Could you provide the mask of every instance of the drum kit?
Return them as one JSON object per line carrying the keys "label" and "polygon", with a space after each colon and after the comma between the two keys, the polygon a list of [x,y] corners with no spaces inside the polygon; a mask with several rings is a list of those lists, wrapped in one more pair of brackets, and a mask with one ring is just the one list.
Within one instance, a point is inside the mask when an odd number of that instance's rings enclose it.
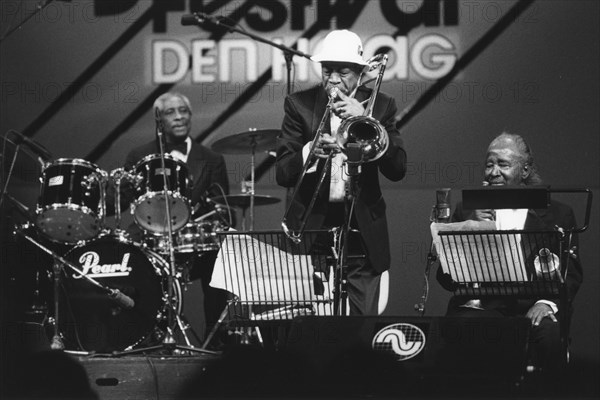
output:
{"label": "drum kit", "polygon": [[[186,350],[208,351],[192,346],[186,332],[189,327],[182,312],[182,287],[188,283],[185,258],[219,250],[218,232],[230,228],[219,218],[210,218],[220,214],[214,210],[193,220],[191,200],[191,182],[186,164],[168,154],[152,154],[143,158],[131,169],[118,168],[108,173],[92,163],[82,159],[61,158],[44,162],[40,178],[41,186],[36,211],[29,215],[29,221],[15,229],[15,233],[54,258],[54,266],[49,275],[52,281],[54,302],[52,348],[87,353],[128,354],[161,347],[167,336],[169,345],[173,344],[173,332],[178,328],[187,346],[169,346]],[[253,206],[277,203],[279,199],[254,194],[254,153],[273,147],[277,131],[251,131],[217,141],[212,148],[223,153],[239,154],[244,146],[252,155],[252,182],[250,191],[244,194],[215,197],[206,203],[219,208],[234,207],[250,211],[252,228]],[[134,242],[126,231],[121,229],[121,194],[124,181],[135,187],[135,200],[130,204],[134,223],[145,232],[143,243]],[[107,221],[107,199],[110,188],[114,188],[115,228],[109,228]],[[19,201],[8,195],[12,203]]]}

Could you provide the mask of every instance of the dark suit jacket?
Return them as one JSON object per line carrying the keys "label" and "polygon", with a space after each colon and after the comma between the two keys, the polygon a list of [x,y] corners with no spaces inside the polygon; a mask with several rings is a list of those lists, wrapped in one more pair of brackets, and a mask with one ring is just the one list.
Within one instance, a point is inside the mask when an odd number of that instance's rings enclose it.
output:
{"label": "dark suit jacket", "polygon": [[[210,211],[207,205],[202,203],[205,196],[211,197],[224,195],[215,184],[217,184],[221,186],[225,194],[229,194],[229,187],[228,176],[224,158],[223,156],[192,140],[192,146],[186,163],[190,177],[191,185],[191,194],[190,199],[193,206],[200,204],[200,208],[196,214],[199,214]],[[141,160],[146,156],[152,154],[158,154],[158,150],[156,141],[152,141],[133,149],[127,156],[125,164],[125,169],[131,169]],[[124,202],[130,204],[134,199],[135,195],[132,189],[123,189]]]}
{"label": "dark suit jacket", "polygon": [[[394,120],[397,110],[394,99],[383,93],[378,93],[372,116],[381,123],[387,130],[390,140],[389,148],[379,160],[363,164],[361,173],[357,183],[359,193],[356,202],[354,215],[366,247],[368,259],[377,271],[382,272],[390,267],[390,254],[385,202],[380,189],[379,172],[392,181],[398,181],[404,177],[406,170],[406,154],[398,131],[395,127]],[[302,147],[313,139],[325,111],[328,99],[323,87],[319,85],[305,91],[294,93],[286,98],[284,106],[285,113],[281,134],[277,143],[277,159],[276,178],[279,185],[286,187],[295,187],[303,168]],[[324,163],[320,161],[317,173],[307,174],[299,191],[294,208],[297,212],[290,216],[290,226],[298,226],[301,219],[317,185],[316,181]],[[329,173],[322,186],[318,198],[306,224],[306,230],[321,228],[328,209]],[[371,89],[361,87],[357,92],[355,98],[361,102],[371,95]],[[324,131],[329,132],[329,124],[327,120]]]}
{"label": "dark suit jacket", "polygon": [[[568,230],[577,226],[573,210],[568,206],[559,202],[552,201],[550,205],[547,209],[529,209],[524,226],[524,230],[534,231],[547,230],[553,230],[558,227]],[[575,258],[571,258],[569,264],[565,279],[567,292],[567,298],[569,305],[574,298],[582,282],[583,272],[579,256]],[[487,303],[493,305],[486,308],[502,307],[507,313],[518,315],[525,314],[528,309],[539,299],[511,299],[501,302],[496,301]],[[444,288],[453,291],[455,287],[453,282],[449,275],[443,273],[442,268],[439,267],[437,273],[437,279]],[[456,222],[468,220],[472,210],[466,210],[462,208],[462,204],[458,204],[452,219]],[[449,308],[456,307],[464,303],[467,299],[463,298],[452,298],[450,302]],[[575,233],[572,239],[571,246],[576,246],[578,249],[578,237]],[[529,255],[525,254],[526,259],[532,259],[534,255]]]}

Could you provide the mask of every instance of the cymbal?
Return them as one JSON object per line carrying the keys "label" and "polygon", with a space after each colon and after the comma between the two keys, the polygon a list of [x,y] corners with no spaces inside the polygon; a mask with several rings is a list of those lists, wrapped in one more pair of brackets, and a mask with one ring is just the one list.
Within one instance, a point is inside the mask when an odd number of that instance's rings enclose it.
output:
{"label": "cymbal", "polygon": [[252,153],[252,150],[261,152],[262,151],[268,151],[274,149],[276,139],[280,132],[280,130],[274,129],[264,129],[262,130],[251,130],[226,137],[219,140],[212,144],[211,148],[215,151],[228,154],[247,154]]}
{"label": "cymbal", "polygon": [[[229,204],[229,206],[234,207],[242,208],[244,209],[250,207],[250,200],[251,196],[248,194],[239,194],[235,195],[228,195],[224,197],[222,196],[211,198],[212,201],[222,204]],[[260,206],[274,204],[280,202],[280,199],[272,196],[264,195],[258,195],[254,194],[254,206]]]}

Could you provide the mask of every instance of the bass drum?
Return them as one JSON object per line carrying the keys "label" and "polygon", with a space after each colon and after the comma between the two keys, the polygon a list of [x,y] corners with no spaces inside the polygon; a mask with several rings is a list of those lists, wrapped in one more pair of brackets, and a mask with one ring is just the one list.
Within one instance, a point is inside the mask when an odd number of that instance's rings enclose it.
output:
{"label": "bass drum", "polygon": [[[158,343],[163,336],[167,321],[168,279],[168,264],[157,254],[120,236],[109,235],[72,249],[64,257],[82,271],[80,274],[65,266],[62,282],[62,298],[59,304],[59,327],[63,335],[66,349],[104,353],[110,353]],[[134,306],[129,309],[123,308],[108,296],[106,292],[90,283],[81,275],[86,275],[106,287],[119,290],[134,301]],[[177,313],[181,313],[181,289],[177,280],[173,279],[172,303]]]}

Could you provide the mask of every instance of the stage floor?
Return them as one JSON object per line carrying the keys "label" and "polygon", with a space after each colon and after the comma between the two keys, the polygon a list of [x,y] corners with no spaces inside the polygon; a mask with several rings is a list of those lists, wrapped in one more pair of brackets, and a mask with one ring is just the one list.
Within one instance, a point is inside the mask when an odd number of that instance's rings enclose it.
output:
{"label": "stage floor", "polygon": [[[28,338],[29,351],[13,346],[3,352],[2,398],[13,399],[31,398],[121,400],[235,398],[375,398],[379,399],[406,398],[527,398],[598,399],[598,365],[581,359],[573,359],[564,375],[551,385],[541,384],[534,374],[525,373],[520,379],[513,379],[515,375],[497,376],[490,374],[490,365],[499,362],[494,353],[480,354],[488,360],[478,362],[467,369],[453,353],[449,363],[430,365],[419,359],[410,368],[354,345],[340,347],[333,334],[343,331],[354,337],[360,330],[348,330],[353,323],[370,321],[377,324],[392,319],[408,320],[408,317],[376,317],[355,319],[343,317],[337,319],[309,319],[300,324],[307,335],[288,337],[288,348],[227,343],[220,351],[177,353],[163,348],[146,354],[108,355],[81,355],[59,351],[48,351],[47,337],[38,330],[19,330],[22,339]],[[18,331],[4,328],[3,339],[7,345],[7,335]],[[319,324],[317,329],[308,322]]]}

